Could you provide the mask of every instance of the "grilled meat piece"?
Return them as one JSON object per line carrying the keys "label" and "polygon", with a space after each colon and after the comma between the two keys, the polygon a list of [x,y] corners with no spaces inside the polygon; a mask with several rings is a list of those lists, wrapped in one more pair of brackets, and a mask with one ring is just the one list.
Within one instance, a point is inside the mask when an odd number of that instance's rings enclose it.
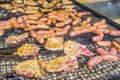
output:
{"label": "grilled meat piece", "polygon": [[65,42],[64,47],[64,53],[68,55],[72,55],[79,56],[81,54],[88,56],[90,56],[95,55],[93,53],[88,50],[86,46],[74,41],[69,40]]}
{"label": "grilled meat piece", "polygon": [[18,47],[17,53],[16,51],[13,55],[17,55],[16,54],[20,56],[21,57],[26,57],[31,55],[34,56],[38,56],[38,53],[40,49],[37,45],[33,44],[26,44],[22,45],[19,49]]}
{"label": "grilled meat piece", "polygon": [[56,37],[54,38],[48,38],[46,42],[44,47],[47,49],[52,50],[63,50],[63,38],[61,37]]}
{"label": "grilled meat piece", "polygon": [[27,33],[22,33],[24,34],[13,36],[9,36],[6,41],[8,44],[15,44],[20,43],[24,41],[28,38],[29,34]]}
{"label": "grilled meat piece", "polygon": [[74,69],[77,69],[78,68],[78,64],[77,60],[76,62],[77,58],[73,56],[64,55],[66,56],[62,56],[54,59],[50,61],[46,64],[45,69],[49,72],[58,72],[63,71],[63,70],[68,72]]}
{"label": "grilled meat piece", "polygon": [[35,59],[30,59],[32,60],[27,60],[19,63],[16,65],[14,65],[14,70],[17,74],[22,75],[24,75],[28,77],[44,77],[45,75],[45,71],[44,70],[45,64],[43,60]]}

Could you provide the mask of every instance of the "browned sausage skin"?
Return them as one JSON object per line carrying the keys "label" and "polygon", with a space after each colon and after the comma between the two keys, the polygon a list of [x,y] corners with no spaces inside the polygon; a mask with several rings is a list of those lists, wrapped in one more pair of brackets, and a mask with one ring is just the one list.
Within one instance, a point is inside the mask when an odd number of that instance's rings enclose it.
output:
{"label": "browned sausage skin", "polygon": [[42,17],[44,18],[40,18],[39,21],[45,22],[49,19],[46,17]]}
{"label": "browned sausage skin", "polygon": [[112,43],[109,41],[99,41],[98,40],[97,45],[102,46],[111,46]]}
{"label": "browned sausage skin", "polygon": [[28,15],[27,18],[29,20],[38,20],[40,18],[36,15]]}
{"label": "browned sausage skin", "polygon": [[111,54],[104,54],[106,55],[102,55],[100,56],[104,59],[102,60],[113,61],[117,61],[118,59],[118,57]]}
{"label": "browned sausage skin", "polygon": [[68,26],[65,26],[63,30],[58,32],[55,32],[55,35],[58,36],[62,36],[66,34],[67,34],[68,30],[70,29],[70,25],[66,25]]}
{"label": "browned sausage skin", "polygon": [[29,33],[31,37],[35,38],[37,35],[35,31],[31,30]]}
{"label": "browned sausage skin", "polygon": [[116,56],[117,55],[117,51],[115,47],[112,47],[110,51],[110,54]]}
{"label": "browned sausage skin", "polygon": [[100,63],[101,61],[102,63],[102,57],[100,56],[96,56],[94,57],[89,60],[88,61],[87,65],[90,67],[92,67]]}
{"label": "browned sausage skin", "polygon": [[81,31],[73,31],[68,34],[72,37],[82,34],[81,33]]}
{"label": "browned sausage skin", "polygon": [[40,24],[35,26],[37,27],[35,28],[42,29],[49,29],[51,27],[45,24]]}
{"label": "browned sausage skin", "polygon": [[3,36],[4,34],[4,30],[2,29],[0,29],[0,36]]}
{"label": "browned sausage skin", "polygon": [[120,46],[117,42],[113,41],[112,44],[112,46],[116,48],[119,53],[120,51]]}
{"label": "browned sausage skin", "polygon": [[92,36],[92,41],[95,42],[101,41],[103,38],[102,36],[94,36],[93,38]]}
{"label": "browned sausage skin", "polygon": [[44,38],[40,37],[42,36],[37,35],[35,38],[37,42],[40,42],[38,43],[43,44],[44,42]]}
{"label": "browned sausage skin", "polygon": [[59,22],[54,25],[57,27],[61,27],[65,26],[65,22]]}
{"label": "browned sausage skin", "polygon": [[112,30],[110,31],[110,35],[115,36],[120,36],[120,31]]}
{"label": "browned sausage skin", "polygon": [[97,48],[96,51],[101,55],[108,54],[108,52],[102,48]]}
{"label": "browned sausage skin", "polygon": [[22,16],[21,16],[17,18],[17,22],[20,23],[22,23],[24,20]]}
{"label": "browned sausage skin", "polygon": [[105,29],[109,26],[106,24],[101,25],[97,26],[98,29]]}
{"label": "browned sausage skin", "polygon": [[72,23],[73,26],[77,25],[81,20],[79,17],[76,17]]}
{"label": "browned sausage skin", "polygon": [[65,22],[66,25],[70,24],[72,21],[72,19],[67,19]]}

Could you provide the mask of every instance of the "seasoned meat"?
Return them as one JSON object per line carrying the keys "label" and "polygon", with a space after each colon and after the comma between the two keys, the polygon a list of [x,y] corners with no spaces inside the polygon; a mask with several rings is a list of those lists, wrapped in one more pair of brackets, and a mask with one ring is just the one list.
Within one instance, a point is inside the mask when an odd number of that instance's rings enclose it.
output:
{"label": "seasoned meat", "polygon": [[26,44],[22,45],[22,46],[18,48],[17,52],[16,52],[12,55],[16,55],[16,54],[20,56],[21,57],[34,56],[38,56],[38,53],[40,49],[37,45],[33,44]]}
{"label": "seasoned meat", "polygon": [[66,56],[63,56],[56,58],[52,60],[47,63],[45,69],[49,72],[59,72],[65,70],[63,71],[68,71],[68,72],[74,69],[77,69],[78,68],[78,64],[77,60],[76,62],[77,58],[73,56],[69,56],[65,55]]}
{"label": "seasoned meat", "polygon": [[61,37],[57,37],[53,38],[48,38],[45,44],[45,48],[51,50],[63,50],[63,38]]}
{"label": "seasoned meat", "polygon": [[43,60],[35,59],[30,59],[32,60],[27,60],[19,63],[16,65],[14,65],[14,70],[17,74],[22,75],[24,75],[28,77],[44,77],[45,75],[45,71],[44,70],[45,64]]}
{"label": "seasoned meat", "polygon": [[29,36],[28,33],[22,33],[24,34],[14,36],[10,36],[8,37],[6,42],[9,44],[15,44],[25,41],[28,37]]}
{"label": "seasoned meat", "polygon": [[64,53],[68,55],[72,55],[79,56],[81,54],[89,56],[94,55],[93,53],[88,50],[86,46],[74,41],[69,40],[65,42],[64,47]]}

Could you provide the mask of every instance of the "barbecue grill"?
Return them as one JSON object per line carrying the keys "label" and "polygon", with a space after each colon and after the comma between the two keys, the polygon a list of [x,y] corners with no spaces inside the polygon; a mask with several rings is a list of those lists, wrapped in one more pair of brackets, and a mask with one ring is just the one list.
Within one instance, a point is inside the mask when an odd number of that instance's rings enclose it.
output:
{"label": "barbecue grill", "polygon": [[[41,49],[40,53],[39,51],[39,56],[38,58],[42,59],[47,63],[48,61],[53,59],[59,56],[60,56],[64,55],[63,51],[53,51],[47,50],[43,48],[43,45],[39,45],[33,38],[29,37],[26,41],[19,44],[13,45],[8,45],[5,40],[9,36],[7,35],[12,35],[24,33],[24,30],[20,29],[12,29],[8,31],[7,30],[4,36],[0,37],[0,80],[113,80],[119,80],[120,78],[120,56],[118,53],[119,60],[115,62],[107,61],[102,62],[99,64],[93,67],[89,67],[86,65],[88,60],[92,57],[90,57],[81,55],[82,56],[78,57],[79,68],[70,72],[57,72],[49,73],[51,72],[46,72],[46,76],[43,78],[30,78],[23,76],[15,74],[15,73],[13,70],[13,66],[16,64],[25,60],[33,58],[34,57],[29,57],[25,59],[21,58],[17,56],[11,56],[11,53],[15,52],[20,45],[27,43],[34,43],[38,45]],[[96,34],[90,33],[86,33],[88,34],[83,34],[72,38],[68,35],[65,35],[64,38],[65,41],[69,40],[73,40],[79,42],[79,43],[87,45],[87,46],[90,50],[91,51],[95,53],[95,56],[98,55],[95,50],[95,49],[99,47],[96,43],[92,42],[91,37],[95,35]],[[93,23],[100,20],[100,19],[104,18],[107,20],[110,29],[119,29],[119,25],[113,22],[109,19],[101,15],[90,9],[79,3],[75,1],[73,1],[76,6],[76,9],[79,11],[87,11],[85,10],[92,12],[92,21]],[[115,37],[107,35],[106,34],[103,40],[107,40],[114,41],[118,42],[120,45],[120,37]],[[106,50],[109,50],[109,47],[102,47]],[[4,10],[2,9],[0,9],[0,10]],[[1,18],[3,18],[2,16]]]}

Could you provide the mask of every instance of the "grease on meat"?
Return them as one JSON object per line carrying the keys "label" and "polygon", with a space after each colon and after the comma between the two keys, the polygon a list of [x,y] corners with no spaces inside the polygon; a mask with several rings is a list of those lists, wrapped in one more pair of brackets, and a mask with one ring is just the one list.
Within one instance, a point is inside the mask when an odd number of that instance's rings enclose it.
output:
{"label": "grease on meat", "polygon": [[20,43],[24,41],[29,37],[28,33],[23,33],[23,34],[12,36],[10,36],[8,37],[6,42],[9,44],[15,44]]}
{"label": "grease on meat", "polygon": [[65,55],[66,56],[62,56],[49,61],[46,65],[45,68],[48,72],[59,72],[64,70],[65,71],[69,72],[74,69],[77,69],[78,68],[78,64],[77,60],[76,62],[77,58],[73,56],[69,56]]}
{"label": "grease on meat", "polygon": [[64,47],[64,53],[68,55],[72,55],[79,56],[81,54],[88,56],[90,56],[95,55],[90,51],[88,50],[86,46],[74,41],[69,40],[65,42]]}
{"label": "grease on meat", "polygon": [[22,75],[29,77],[44,77],[45,75],[45,71],[44,70],[45,64],[43,60],[39,59],[30,59],[32,60],[27,60],[19,63],[16,65],[14,65],[14,70],[17,74]]}
{"label": "grease on meat", "polygon": [[63,42],[63,38],[61,37],[57,37],[53,38],[48,38],[46,42],[44,47],[47,49],[52,50],[63,50],[63,47],[64,43]]}
{"label": "grease on meat", "polygon": [[37,45],[33,44],[25,44],[23,45],[17,49],[17,53],[16,51],[13,55],[17,55],[16,54],[20,56],[21,57],[35,56],[38,56],[38,53],[40,49]]}

